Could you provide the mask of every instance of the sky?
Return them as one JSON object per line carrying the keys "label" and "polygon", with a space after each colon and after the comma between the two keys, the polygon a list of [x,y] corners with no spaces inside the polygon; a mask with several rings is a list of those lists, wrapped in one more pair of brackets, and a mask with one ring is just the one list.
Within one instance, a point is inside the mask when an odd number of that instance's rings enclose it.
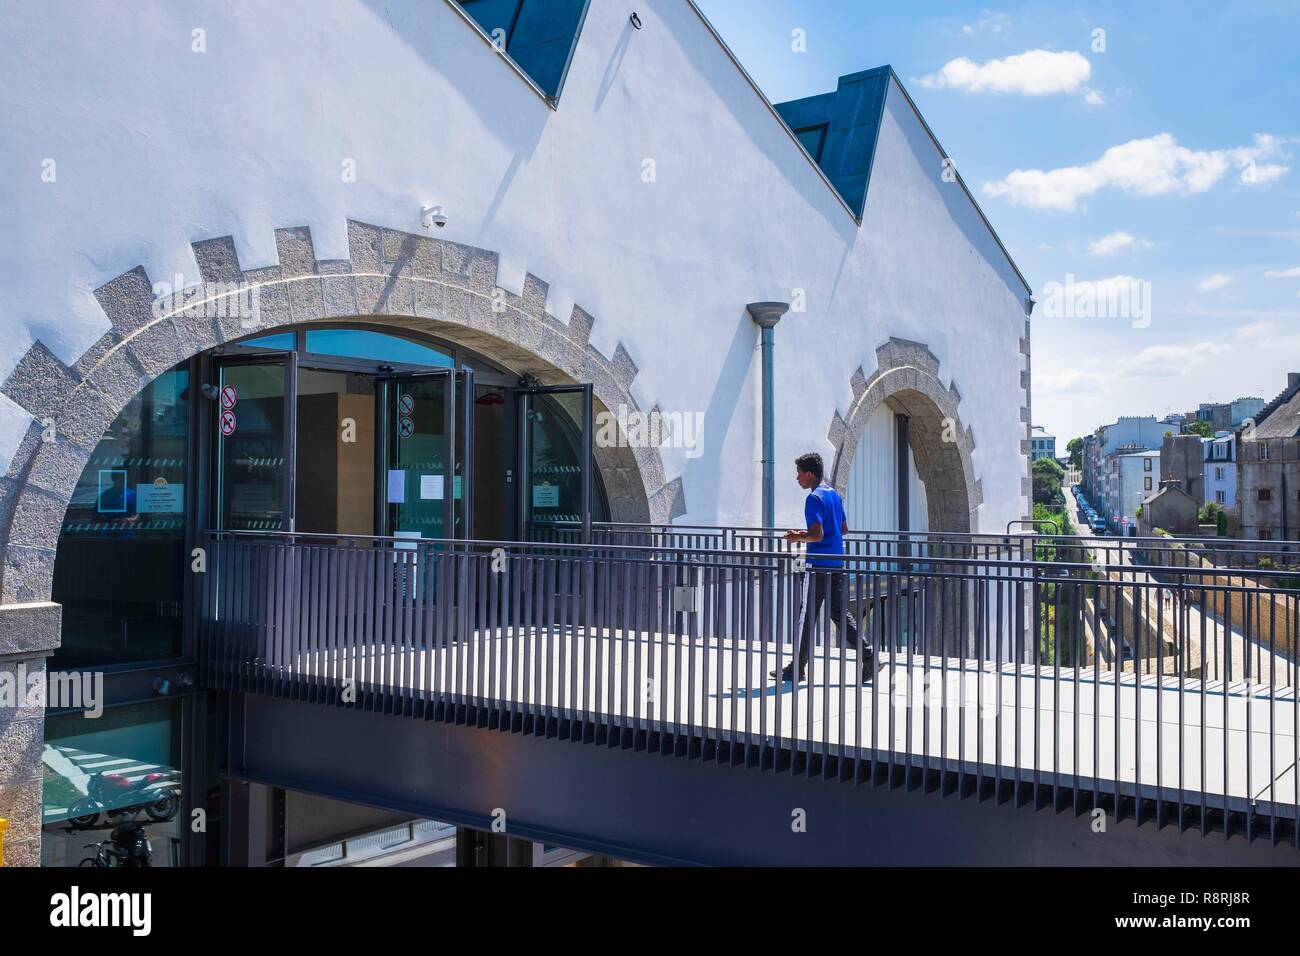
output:
{"label": "sky", "polygon": [[1271,398],[1284,388],[1287,374],[1300,366],[1300,0],[989,4],[923,0],[696,0],[769,100],[778,102],[833,90],[838,76],[890,63],[1036,293],[1032,331],[1032,402],[1035,422],[1057,436],[1060,455],[1066,442],[1122,415],[1163,415],[1242,396]]}

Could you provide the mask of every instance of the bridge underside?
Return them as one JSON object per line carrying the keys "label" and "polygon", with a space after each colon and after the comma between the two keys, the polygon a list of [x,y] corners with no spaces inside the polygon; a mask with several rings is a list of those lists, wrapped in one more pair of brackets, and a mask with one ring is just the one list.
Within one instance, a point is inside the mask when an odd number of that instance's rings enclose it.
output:
{"label": "bridge underside", "polygon": [[489,721],[470,712],[468,722],[436,720],[252,694],[230,694],[229,774],[231,780],[265,784],[485,829],[503,812],[509,835],[642,862],[717,865],[1294,865],[1295,849],[1258,825],[1248,841],[1242,815],[1231,814],[1227,837],[1222,814],[1188,806],[1181,820],[1166,804],[1157,823],[1155,803],[1122,798],[1117,820],[1111,797],[1102,796],[1106,828],[1100,833],[1089,792],[995,781],[992,775],[962,775],[823,757],[753,747],[719,746],[694,737],[633,730],[598,735],[584,721],[534,720],[515,733],[478,725]]}

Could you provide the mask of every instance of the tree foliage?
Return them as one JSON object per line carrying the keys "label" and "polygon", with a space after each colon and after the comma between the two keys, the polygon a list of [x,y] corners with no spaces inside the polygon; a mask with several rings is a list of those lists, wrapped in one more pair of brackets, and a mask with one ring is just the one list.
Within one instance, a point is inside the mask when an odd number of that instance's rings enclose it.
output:
{"label": "tree foliage", "polygon": [[1079,436],[1068,441],[1066,445],[1070,466],[1074,469],[1082,470],[1082,459],[1083,439]]}

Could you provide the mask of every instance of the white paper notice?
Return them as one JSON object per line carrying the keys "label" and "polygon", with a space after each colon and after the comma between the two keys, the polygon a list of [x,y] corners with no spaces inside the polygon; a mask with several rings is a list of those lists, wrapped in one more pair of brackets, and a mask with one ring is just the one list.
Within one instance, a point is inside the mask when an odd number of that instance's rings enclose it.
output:
{"label": "white paper notice", "polygon": [[142,483],[136,485],[136,511],[141,514],[179,514],[184,512],[184,484],[170,483],[159,477],[154,482],[146,484]]}
{"label": "white paper notice", "polygon": [[444,475],[420,475],[420,497],[424,500],[442,500],[444,496]]}
{"label": "white paper notice", "polygon": [[387,495],[388,504],[400,504],[405,503],[406,473],[402,470],[389,470],[388,474]]}

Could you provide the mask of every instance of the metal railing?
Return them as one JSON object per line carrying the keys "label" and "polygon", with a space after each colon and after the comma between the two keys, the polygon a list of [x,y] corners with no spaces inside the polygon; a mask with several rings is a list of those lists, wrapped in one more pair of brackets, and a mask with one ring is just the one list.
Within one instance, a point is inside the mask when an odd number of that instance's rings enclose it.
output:
{"label": "metal railing", "polygon": [[[844,597],[835,620],[828,600],[808,625],[811,647],[808,677],[797,683],[769,677],[793,662],[809,558],[770,530],[598,524],[589,543],[449,541],[229,532],[210,535],[201,622],[205,681],[209,686],[664,753],[860,783],[926,786],[1112,814],[1290,841],[1300,840],[1300,776],[1296,773],[1298,597],[1293,572],[1272,570],[1266,584],[1212,565],[1189,539],[1098,539],[1027,534],[852,533],[841,566],[813,571]],[[840,647],[850,619],[859,623],[857,642]]]}

